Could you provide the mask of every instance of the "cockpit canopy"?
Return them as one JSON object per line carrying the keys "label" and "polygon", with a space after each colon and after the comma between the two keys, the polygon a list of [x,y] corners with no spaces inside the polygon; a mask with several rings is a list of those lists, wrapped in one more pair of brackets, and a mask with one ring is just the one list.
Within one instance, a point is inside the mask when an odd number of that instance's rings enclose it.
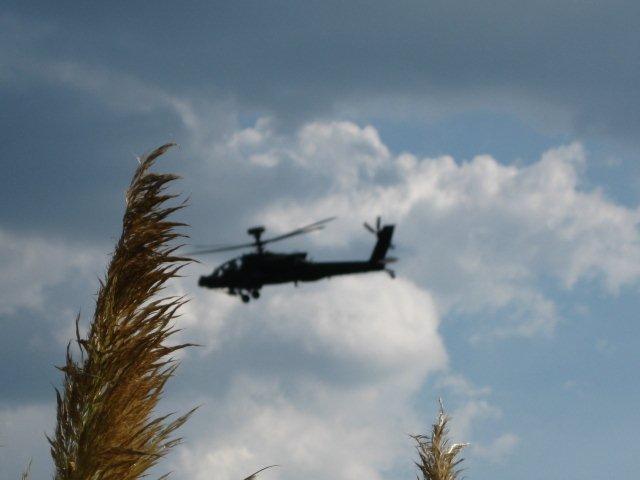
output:
{"label": "cockpit canopy", "polygon": [[222,264],[213,271],[212,276],[216,278],[220,278],[229,272],[238,271],[240,267],[240,258],[234,258]]}
{"label": "cockpit canopy", "polygon": [[306,260],[307,254],[303,252],[298,252],[287,254],[282,254],[269,252],[265,252],[260,254],[248,254],[234,258],[222,264],[214,270],[211,276],[214,278],[222,278],[231,273],[237,272],[248,269],[252,271],[256,269],[261,270],[269,270],[275,268],[281,268],[289,264],[294,264]]}

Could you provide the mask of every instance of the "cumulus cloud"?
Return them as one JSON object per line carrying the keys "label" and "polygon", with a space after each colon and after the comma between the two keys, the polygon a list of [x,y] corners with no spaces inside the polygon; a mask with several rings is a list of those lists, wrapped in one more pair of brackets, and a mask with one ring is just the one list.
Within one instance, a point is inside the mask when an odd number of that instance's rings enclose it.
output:
{"label": "cumulus cloud", "polygon": [[[336,212],[342,218],[320,235],[307,237],[318,249],[358,251],[364,246],[361,222],[378,214],[398,225],[399,278],[394,281],[382,276],[344,278],[295,287],[265,288],[260,302],[245,307],[234,299],[205,291],[197,291],[184,321],[208,347],[185,359],[185,368],[197,358],[210,362],[210,375],[219,380],[219,386],[197,389],[206,406],[201,413],[200,424],[216,426],[215,431],[189,426],[190,443],[174,461],[174,470],[196,479],[215,471],[223,478],[238,478],[267,463],[283,463],[286,467],[268,474],[280,478],[375,477],[407,460],[406,432],[422,432],[428,420],[416,410],[412,399],[431,373],[447,368],[446,352],[438,333],[439,315],[490,313],[500,321],[474,326],[477,332],[494,335],[533,335],[551,331],[559,315],[557,305],[545,293],[544,282],[552,281],[560,289],[576,289],[583,282],[594,282],[609,293],[637,282],[640,248],[637,229],[638,211],[617,204],[581,183],[588,156],[579,143],[550,150],[529,166],[505,165],[484,154],[462,164],[450,157],[420,158],[409,153],[392,154],[372,126],[363,128],[348,122],[310,123],[290,135],[280,134],[271,121],[263,118],[252,127],[240,129],[217,147],[216,155],[229,155],[238,164],[257,168],[262,182],[277,182],[271,173],[287,171],[293,180],[312,176],[319,189],[281,191],[267,199],[255,218],[280,231]],[[461,375],[449,372],[438,383],[455,398],[452,425],[455,439],[472,442],[471,455],[489,462],[501,461],[518,446],[520,436],[500,429],[501,409],[490,401],[490,388],[475,386]],[[493,425],[488,439],[477,427],[489,423]],[[371,448],[358,448],[365,441]]]}
{"label": "cumulus cloud", "polygon": [[[359,278],[339,278],[313,285],[266,290],[260,302],[246,307],[233,298],[231,305],[210,292],[196,297],[185,314],[185,321],[203,343],[213,342],[214,347],[185,359],[183,374],[197,358],[210,364],[217,383],[228,386],[217,389],[206,386],[198,390],[206,405],[198,414],[197,424],[216,426],[211,429],[194,428],[189,433],[190,443],[184,448],[173,469],[188,478],[205,478],[213,471],[221,478],[232,479],[250,473],[251,468],[273,463],[284,464],[282,468],[267,475],[282,478],[327,478],[355,479],[364,476],[381,478],[381,472],[392,467],[410,451],[406,432],[419,431],[421,416],[412,404],[412,399],[429,374],[446,367],[447,355],[438,330],[439,319],[432,297],[407,279],[393,281],[382,275]],[[208,317],[193,318],[198,311],[211,311],[220,306],[225,313],[211,330]],[[223,374],[214,366],[222,362]]]}
{"label": "cumulus cloud", "polygon": [[[181,324],[188,327],[204,346],[201,355],[222,355],[241,346],[238,342],[262,341],[283,353],[305,357],[318,367],[316,374],[326,371],[323,365],[333,362],[344,372],[367,371],[377,378],[393,377],[394,384],[407,380],[420,380],[427,372],[439,369],[446,363],[446,352],[437,331],[439,319],[433,299],[428,293],[406,279],[392,281],[381,274],[358,278],[337,278],[314,285],[303,285],[298,288],[287,286],[271,291],[266,287],[259,302],[246,306],[234,298],[207,291],[198,291],[184,309]],[[253,360],[238,358],[238,362]],[[339,371],[329,374],[339,376]]]}
{"label": "cumulus cloud", "polygon": [[239,381],[232,389],[226,401],[202,412],[200,419],[218,427],[214,433],[191,437],[190,445],[183,449],[175,469],[185,478],[205,479],[213,472],[222,479],[238,478],[249,473],[254,468],[275,462],[283,466],[269,475],[279,478],[325,478],[358,479],[365,475],[370,478],[381,478],[381,471],[392,467],[398,458],[407,454],[407,439],[404,432],[411,419],[405,407],[397,402],[398,394],[377,388],[346,390],[332,389],[323,384],[300,384],[291,393],[291,388],[253,378]]}
{"label": "cumulus cloud", "polygon": [[91,249],[70,245],[57,241],[48,241],[39,237],[20,235],[0,230],[0,289],[3,293],[0,303],[0,315],[11,315],[22,309],[33,311],[51,313],[47,300],[51,300],[51,291],[55,286],[67,283],[74,277],[86,280],[99,271],[96,262],[97,252]]}
{"label": "cumulus cloud", "polygon": [[526,166],[504,165],[488,155],[482,155],[461,163],[450,157],[420,158],[410,153],[392,155],[371,126],[361,128],[349,122],[309,123],[287,138],[257,124],[251,154],[245,161],[263,153],[271,159],[264,167],[286,164],[300,176],[315,175],[324,188],[289,197],[285,194],[267,204],[255,218],[280,228],[333,214],[341,216],[341,223],[310,239],[320,245],[346,246],[354,238],[359,238],[361,221],[377,214],[398,224],[398,244],[402,246],[400,272],[434,293],[440,307],[446,312],[457,311],[463,313],[491,312],[505,319],[501,326],[485,333],[500,335],[530,335],[551,331],[558,318],[557,306],[544,293],[541,284],[549,278],[561,288],[572,289],[580,282],[595,282],[611,293],[635,283],[640,275],[640,238],[638,234],[639,210],[621,206],[608,199],[598,189],[586,189],[581,182],[586,163],[586,151],[577,143],[546,151],[538,161]]}
{"label": "cumulus cloud", "polygon": [[308,352],[359,364],[365,369],[369,368],[392,371],[396,382],[400,381],[398,374],[406,373],[418,374],[419,378],[426,372],[442,364],[445,357],[443,347],[437,333],[438,317],[430,295],[407,280],[402,279],[391,283],[388,278],[379,275],[366,278],[346,278],[333,280],[328,284],[301,295],[276,295],[268,301],[267,307],[274,320],[273,327],[277,334],[301,345]]}

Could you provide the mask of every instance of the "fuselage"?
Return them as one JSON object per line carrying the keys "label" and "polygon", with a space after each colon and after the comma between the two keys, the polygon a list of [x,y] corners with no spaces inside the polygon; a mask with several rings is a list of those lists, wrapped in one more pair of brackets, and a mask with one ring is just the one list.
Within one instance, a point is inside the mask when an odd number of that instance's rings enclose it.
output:
{"label": "fuselage", "polygon": [[214,272],[212,275],[200,277],[199,286],[211,288],[222,288],[246,290],[260,289],[263,285],[316,281],[323,278],[341,275],[379,271],[385,268],[385,263],[365,261],[311,262],[299,257],[288,258],[284,254],[280,260],[271,259],[263,261],[249,262],[243,262],[236,268],[229,268]]}
{"label": "fuselage", "polygon": [[391,245],[394,225],[386,225],[382,227],[378,225],[376,231],[377,241],[369,259],[364,261],[315,262],[307,260],[307,254],[303,252],[290,253],[284,254],[265,251],[260,244],[257,252],[246,254],[228,261],[216,268],[211,275],[199,277],[199,286],[214,289],[227,289],[228,293],[235,295],[239,294],[245,302],[249,300],[249,294],[254,298],[258,298],[260,289],[266,285],[317,281],[321,279],[341,275],[365,273],[385,270],[393,277],[394,273],[386,268],[387,263],[394,259],[387,259],[386,254]]}

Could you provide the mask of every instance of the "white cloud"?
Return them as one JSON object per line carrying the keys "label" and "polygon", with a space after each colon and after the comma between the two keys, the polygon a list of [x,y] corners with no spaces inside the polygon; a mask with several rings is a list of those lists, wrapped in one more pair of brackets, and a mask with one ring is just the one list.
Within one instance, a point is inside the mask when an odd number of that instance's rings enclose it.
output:
{"label": "white cloud", "polygon": [[204,354],[224,347],[224,343],[249,341],[263,336],[288,351],[322,363],[331,361],[343,369],[367,369],[381,379],[392,375],[394,384],[406,380],[412,385],[430,371],[437,370],[446,364],[446,353],[437,329],[439,322],[437,311],[430,295],[406,279],[392,280],[381,273],[357,278],[341,277],[313,284],[303,284],[292,294],[293,286],[284,286],[277,290],[263,289],[263,297],[259,302],[246,306],[237,299],[220,293],[202,290],[195,294],[190,303],[185,306],[180,322],[204,345]]}
{"label": "white cloud", "polygon": [[208,479],[213,471],[222,480],[242,478],[255,469],[273,463],[281,465],[280,469],[269,473],[269,477],[290,479],[301,477],[319,479],[329,477],[340,479],[381,478],[381,472],[393,466],[401,458],[406,461],[410,453],[406,431],[415,431],[417,423],[414,413],[404,404],[406,392],[374,385],[366,388],[333,388],[323,383],[305,382],[292,386],[285,383],[262,381],[255,378],[238,379],[225,401],[200,412],[198,421],[217,427],[210,432],[190,436],[190,441],[172,468],[184,478]]}
{"label": "white cloud", "polygon": [[18,235],[0,230],[0,290],[4,293],[0,299],[0,314],[10,315],[21,309],[43,312],[49,308],[47,300],[51,295],[49,291],[54,286],[69,282],[69,278],[95,279],[98,268],[96,262],[97,252],[78,246],[70,245],[57,241],[47,241],[41,238]]}
{"label": "white cloud", "polygon": [[[312,176],[322,188],[270,197],[256,217],[278,231],[335,213],[342,217],[321,235],[307,237],[319,247],[350,247],[364,236],[360,223],[378,214],[396,223],[400,278],[393,281],[383,276],[348,277],[299,287],[265,288],[261,301],[247,306],[216,293],[199,291],[187,315],[188,328],[212,347],[198,357],[223,362],[231,387],[212,392],[201,391],[207,406],[199,413],[198,424],[212,427],[188,427],[190,441],[172,467],[186,478],[204,478],[213,472],[222,479],[240,478],[262,466],[277,462],[284,467],[266,474],[275,478],[380,477],[384,471],[406,462],[410,447],[404,433],[422,431],[430,419],[418,414],[411,400],[431,372],[446,367],[446,353],[438,332],[438,314],[479,313],[502,319],[475,327],[479,336],[533,335],[552,330],[558,317],[558,306],[544,294],[549,281],[564,289],[578,288],[580,281],[595,281],[609,292],[636,282],[640,271],[640,243],[637,230],[638,211],[615,204],[596,190],[585,190],[581,184],[586,154],[578,143],[545,152],[540,160],[528,166],[504,165],[485,155],[460,164],[450,157],[420,158],[410,154],[391,155],[372,127],[361,128],[348,122],[312,123],[289,136],[278,133],[271,121],[261,120],[252,128],[237,131],[215,153],[228,155],[241,164],[260,167],[263,181],[275,181],[267,173],[284,168],[294,179]],[[500,430],[501,409],[489,401],[490,389],[476,387],[460,375],[448,374],[439,386],[451,391],[460,406],[452,412],[453,440],[472,442],[471,454],[491,462],[503,460],[518,444],[519,436]],[[478,425],[492,423],[493,438],[483,437]],[[209,323],[204,313],[219,311]]]}
{"label": "white cloud", "polygon": [[[220,479],[237,479],[264,465],[278,463],[283,467],[265,474],[272,478],[321,478],[354,479],[363,477],[380,478],[382,471],[406,460],[411,453],[407,432],[419,431],[423,426],[411,400],[430,372],[442,369],[447,363],[446,353],[437,329],[439,321],[431,296],[407,280],[392,281],[382,274],[359,278],[338,278],[313,285],[303,285],[291,295],[293,287],[265,291],[260,303],[244,306],[236,299],[217,328],[207,331],[208,317],[188,318],[198,311],[208,311],[221,301],[216,293],[195,297],[192,309],[185,314],[191,332],[201,332],[198,338],[208,337],[215,346],[202,359],[211,362],[233,355],[233,361],[228,362],[231,387],[218,392],[202,391],[204,406],[193,421],[210,427],[187,426],[189,441],[171,467],[184,478],[208,478],[213,471]],[[246,367],[243,362],[271,362],[261,371]],[[255,350],[256,340],[267,347],[267,351]],[[282,352],[281,361],[272,362]]]}
{"label": "white cloud", "polygon": [[[468,162],[458,163],[451,157],[420,158],[408,153],[391,155],[371,126],[362,128],[347,122],[306,125],[288,139],[267,129],[261,129],[260,145],[251,151],[254,156],[267,152],[274,164],[284,162],[302,178],[306,175],[321,175],[326,183],[325,188],[289,197],[282,195],[268,204],[254,217],[279,229],[335,214],[342,218],[321,234],[309,239],[321,245],[346,246],[353,239],[362,238],[361,222],[378,214],[397,224],[397,242],[403,249],[399,272],[432,291],[442,311],[468,313],[488,312],[504,320],[478,335],[531,335],[551,332],[558,318],[557,306],[544,294],[543,283],[551,281],[561,288],[572,289],[581,281],[595,281],[611,293],[636,282],[640,276],[640,210],[621,206],[606,198],[597,190],[587,190],[580,185],[587,158],[583,147],[577,143],[546,151],[539,161],[527,166],[504,165],[487,155],[477,156]],[[274,143],[278,145],[276,156],[268,147]]]}
{"label": "white cloud", "polygon": [[377,130],[370,126],[361,128],[350,122],[340,122],[322,123],[314,122],[303,126],[297,134],[295,150],[290,154],[301,166],[321,172],[334,179],[337,184],[337,188],[344,189],[353,188],[360,182],[364,180],[371,180],[376,173],[387,161],[390,155],[386,146],[381,142]]}
{"label": "white cloud", "polygon": [[396,383],[402,373],[412,374],[414,381],[420,379],[426,372],[444,364],[445,353],[437,332],[438,318],[431,296],[405,279],[392,282],[385,276],[379,275],[362,278],[347,277],[332,280],[308,292],[292,295],[277,295],[270,298],[267,304],[270,318],[274,318],[272,327],[275,333],[301,346],[309,352],[360,364],[365,368],[393,371]]}
{"label": "white cloud", "polygon": [[273,167],[288,162],[294,166],[310,171],[319,176],[334,179],[342,189],[352,188],[362,181],[370,181],[387,162],[390,156],[390,152],[380,139],[377,130],[370,126],[361,128],[351,122],[339,121],[327,123],[314,122],[306,124],[299,129],[293,138],[278,133],[272,120],[268,118],[260,118],[254,126],[243,129],[230,136],[225,145],[226,154],[233,158],[263,167]]}
{"label": "white cloud", "polygon": [[[218,163],[228,154],[236,167],[261,167],[248,184],[282,180],[266,174],[283,168],[294,180],[313,176],[322,187],[290,194],[273,184],[276,194],[263,200],[264,209],[255,216],[269,225],[281,229],[338,213],[341,219],[320,235],[308,237],[318,245],[347,247],[364,237],[361,222],[378,214],[396,223],[400,277],[393,281],[382,274],[333,280],[312,285],[266,289],[261,301],[246,306],[219,293],[197,290],[180,323],[186,338],[206,345],[185,359],[184,369],[190,361],[224,363],[228,383],[191,385],[205,404],[185,433],[189,440],[172,467],[183,478],[239,479],[265,464],[282,463],[283,468],[263,474],[278,478],[380,478],[384,471],[407,461],[410,449],[405,433],[422,431],[426,423],[411,401],[430,373],[446,367],[447,355],[438,331],[439,314],[481,313],[502,318],[502,323],[476,327],[481,335],[531,335],[551,330],[557,319],[557,306],[544,293],[543,283],[550,279],[562,288],[576,288],[580,282],[594,280],[611,292],[637,281],[640,270],[638,211],[617,205],[597,191],[586,191],[580,184],[586,154],[578,143],[550,151],[530,166],[506,166],[485,155],[461,164],[450,157],[420,158],[408,153],[393,155],[372,126],[362,128],[349,122],[311,123],[289,136],[279,134],[267,119],[211,145],[202,120],[189,104],[175,103],[201,151],[211,150],[205,160]],[[34,241],[36,246],[22,249],[22,240],[0,237],[9,248],[6,279],[18,274],[15,285],[30,286],[1,308],[42,308],[46,297],[44,290],[85,267],[75,251]],[[457,441],[472,441],[474,454],[492,460],[507,454],[518,443],[515,434],[503,433],[492,439],[474,438],[475,423],[500,419],[500,410],[486,399],[488,392],[454,376],[446,386],[469,398],[453,415]],[[20,270],[29,252],[39,252],[33,261]],[[193,293],[193,284],[178,283],[176,288]]]}

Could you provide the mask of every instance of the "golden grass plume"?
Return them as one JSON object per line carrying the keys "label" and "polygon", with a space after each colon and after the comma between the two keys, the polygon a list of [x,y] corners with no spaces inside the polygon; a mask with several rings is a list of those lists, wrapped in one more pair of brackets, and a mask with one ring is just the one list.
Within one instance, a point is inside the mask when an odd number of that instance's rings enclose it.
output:
{"label": "golden grass plume", "polygon": [[168,217],[185,205],[167,206],[166,202],[177,196],[165,193],[167,185],[178,177],[170,174],[159,174],[149,171],[155,160],[173,145],[167,144],[156,149],[141,159],[127,192],[122,234],[116,246],[104,280],[100,282],[95,311],[86,338],[81,338],[76,327],[77,342],[81,353],[77,361],[67,348],[66,364],[60,368],[64,373],[63,387],[57,394],[57,424],[53,438],[49,438],[55,469],[55,480],[130,480],[140,478],[181,439],[173,437],[174,431],[183,424],[193,411],[172,420],[168,416],[154,417],[154,411],[165,385],[177,366],[170,355],[189,344],[168,346],[166,341],[175,331],[172,322],[185,299],[173,297],[155,298],[168,280],[175,276],[190,259],[177,256],[174,241],[184,236],[175,230],[185,224],[169,221]]}
{"label": "golden grass plume", "polygon": [[448,423],[450,418],[444,411],[442,402],[440,400],[440,408],[437,420],[432,426],[431,434],[429,436],[423,435],[415,435],[411,437],[416,441],[416,449],[419,456],[419,461],[415,463],[422,475],[423,480],[456,480],[462,471],[458,467],[463,460],[459,455],[468,444],[462,443],[457,443],[451,444],[449,438]]}

